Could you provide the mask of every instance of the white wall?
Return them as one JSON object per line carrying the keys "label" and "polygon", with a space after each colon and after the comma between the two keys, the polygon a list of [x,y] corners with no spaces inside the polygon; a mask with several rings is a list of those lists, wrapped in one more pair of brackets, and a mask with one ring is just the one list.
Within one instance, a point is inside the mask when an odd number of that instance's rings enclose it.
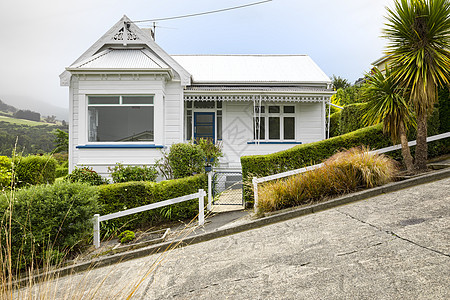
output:
{"label": "white wall", "polygon": [[176,81],[166,83],[164,77],[153,75],[141,75],[137,76],[127,75],[110,75],[106,77],[98,75],[81,75],[72,77],[70,92],[71,110],[69,152],[70,159],[69,164],[70,172],[76,166],[90,166],[102,175],[107,175],[107,167],[119,162],[128,165],[143,165],[154,164],[155,160],[161,157],[161,149],[138,149],[134,148],[108,149],[76,148],[79,146],[103,143],[88,143],[88,128],[87,95],[126,95],[139,94],[154,95],[154,123],[155,131],[153,144],[165,146],[182,141],[182,130],[183,122],[179,121],[183,118],[182,88],[180,82]]}

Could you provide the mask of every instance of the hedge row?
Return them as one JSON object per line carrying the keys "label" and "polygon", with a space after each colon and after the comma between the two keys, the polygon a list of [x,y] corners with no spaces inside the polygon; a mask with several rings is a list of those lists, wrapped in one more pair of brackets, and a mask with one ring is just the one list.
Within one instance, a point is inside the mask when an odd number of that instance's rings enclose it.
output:
{"label": "hedge row", "polygon": [[1,237],[1,250],[4,255],[8,255],[7,246],[5,238],[11,233],[10,259],[11,257],[14,269],[22,270],[26,266],[30,266],[32,262],[39,267],[48,262],[56,262],[69,252],[73,251],[86,243],[88,239],[92,237],[92,217],[98,210],[97,198],[98,196],[96,188],[82,183],[73,183],[59,182],[52,185],[37,185],[17,190],[13,193],[4,193],[0,197]]}
{"label": "hedge row", "polygon": [[14,180],[15,186],[20,187],[48,183],[54,183],[56,175],[57,161],[53,158],[49,156],[35,156],[17,157],[12,160],[5,156],[0,156],[0,188],[9,186],[12,178],[12,162],[14,162]]}
{"label": "hedge row", "polygon": [[[101,215],[112,213],[157,202],[174,198],[198,192],[199,189],[207,190],[207,176],[204,174],[179,179],[164,181],[158,183],[152,182],[129,182],[112,184],[99,186],[99,202],[102,207],[101,211]],[[198,213],[198,198],[184,202],[168,206],[164,208],[148,211],[104,222],[101,223],[103,231],[113,231],[117,230],[134,229],[167,221],[183,220],[195,217]]]}
{"label": "hedge row", "polygon": [[365,127],[366,125],[363,120],[364,120],[363,116],[366,114],[367,108],[366,110],[367,104],[365,103],[356,103],[349,105],[345,106],[341,113],[341,116],[339,124],[339,134],[345,134]]}

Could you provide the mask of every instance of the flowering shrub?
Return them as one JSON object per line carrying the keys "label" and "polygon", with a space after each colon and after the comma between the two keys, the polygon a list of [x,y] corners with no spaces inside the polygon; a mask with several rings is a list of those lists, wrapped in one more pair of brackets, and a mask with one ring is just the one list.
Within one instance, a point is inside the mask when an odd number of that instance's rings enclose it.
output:
{"label": "flowering shrub", "polygon": [[91,168],[87,167],[84,167],[80,168],[75,168],[72,172],[72,173],[67,176],[66,179],[69,182],[78,182],[87,183],[91,185],[101,185],[106,183],[106,181],[96,172]]}

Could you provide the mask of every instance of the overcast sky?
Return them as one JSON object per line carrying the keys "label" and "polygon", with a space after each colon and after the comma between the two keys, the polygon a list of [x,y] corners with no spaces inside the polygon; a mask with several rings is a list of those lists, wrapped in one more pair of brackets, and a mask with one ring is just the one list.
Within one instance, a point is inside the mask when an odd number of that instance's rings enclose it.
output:
{"label": "overcast sky", "polygon": [[[168,54],[308,54],[330,78],[334,73],[353,82],[369,70],[372,62],[381,56],[386,42],[380,37],[386,14],[385,6],[392,6],[393,0],[275,0],[263,4],[235,10],[202,16],[157,22],[156,41]],[[59,74],[73,62],[125,14],[132,20],[142,20],[182,15],[219,9],[256,2],[257,0],[90,0],[16,0],[12,1],[2,0],[0,4],[0,99],[19,108],[27,108],[46,113],[47,108],[53,115],[61,112],[53,107],[68,108],[68,87],[59,87]],[[142,27],[150,27],[152,23],[138,23]]]}

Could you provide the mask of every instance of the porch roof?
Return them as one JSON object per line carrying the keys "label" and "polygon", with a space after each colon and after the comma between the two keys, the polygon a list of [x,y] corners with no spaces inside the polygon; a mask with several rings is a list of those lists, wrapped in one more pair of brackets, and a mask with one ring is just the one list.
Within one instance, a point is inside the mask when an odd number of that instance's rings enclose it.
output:
{"label": "porch roof", "polygon": [[321,70],[309,56],[305,55],[172,55],[172,57],[192,75],[193,83],[220,83],[224,84],[235,83],[289,83],[302,84],[306,83],[323,84],[328,84],[332,82],[327,75]]}

